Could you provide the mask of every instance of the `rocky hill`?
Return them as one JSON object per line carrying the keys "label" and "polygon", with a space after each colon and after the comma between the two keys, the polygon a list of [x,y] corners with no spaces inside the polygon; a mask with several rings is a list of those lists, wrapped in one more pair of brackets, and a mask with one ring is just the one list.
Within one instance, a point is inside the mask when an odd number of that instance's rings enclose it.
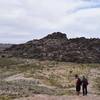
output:
{"label": "rocky hill", "polygon": [[4,44],[0,43],[0,51],[10,47],[13,45],[10,44]]}
{"label": "rocky hill", "polygon": [[96,38],[91,39],[87,39],[83,37],[79,38],[68,39],[66,35],[66,34],[58,32],[53,32],[55,33],[50,34],[47,36],[41,39],[37,40],[33,40],[28,42],[24,44],[17,45],[13,45],[13,46],[5,50],[8,53],[12,54],[14,56],[28,58],[32,58],[44,60],[52,60],[63,61],[70,62],[87,63],[100,63],[100,39],[94,39]]}

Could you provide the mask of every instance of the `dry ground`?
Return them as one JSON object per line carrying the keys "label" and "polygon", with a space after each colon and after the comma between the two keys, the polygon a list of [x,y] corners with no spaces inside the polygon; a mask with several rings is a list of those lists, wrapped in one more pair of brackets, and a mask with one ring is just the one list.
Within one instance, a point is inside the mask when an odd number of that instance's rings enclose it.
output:
{"label": "dry ground", "polygon": [[[41,61],[29,59],[13,58],[1,58],[0,61],[0,100],[85,100],[100,100],[100,95],[99,97],[100,91],[100,85],[98,80],[100,79],[100,64],[84,64],[68,63],[64,62],[48,61]],[[84,97],[82,95],[80,96],[76,96],[75,93],[75,86],[74,75],[79,73],[80,77],[83,75],[84,75],[88,78],[89,82],[88,90],[89,92],[88,96]]]}
{"label": "dry ground", "polygon": [[41,95],[34,95],[36,96],[24,98],[18,99],[15,100],[100,100],[100,96],[91,96],[93,95],[85,97],[81,96],[55,96]]}

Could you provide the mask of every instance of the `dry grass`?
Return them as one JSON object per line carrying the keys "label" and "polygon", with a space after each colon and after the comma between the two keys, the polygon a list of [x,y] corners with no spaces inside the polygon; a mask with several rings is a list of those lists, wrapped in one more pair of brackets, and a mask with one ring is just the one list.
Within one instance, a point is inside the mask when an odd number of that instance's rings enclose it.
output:
{"label": "dry grass", "polygon": [[[74,78],[75,74],[82,75],[84,75],[88,77],[91,68],[96,68],[100,66],[100,64],[84,64],[68,63],[64,62],[48,61],[40,61],[32,59],[28,59],[12,58],[2,58],[4,59],[0,59],[0,79],[2,79],[2,83],[0,80],[0,86],[1,84],[0,90],[3,91],[4,89],[4,92],[7,96],[0,96],[0,98],[0,100],[10,100],[9,97],[10,99],[9,95],[13,95],[12,94],[16,97],[28,96],[33,94],[33,93],[37,94],[41,94],[58,95],[68,95],[73,93],[75,91],[69,91],[71,90],[69,89],[74,87]],[[7,82],[4,79],[10,76],[16,75],[17,74],[24,74],[24,77],[28,78],[32,78],[37,80],[38,78],[39,82],[37,85],[35,84],[31,81],[27,80],[23,80]],[[7,94],[10,90],[10,94],[7,95]],[[39,86],[39,84],[40,84],[45,86]],[[1,98],[5,98],[3,99],[1,99]],[[12,93],[16,93],[14,94]],[[17,93],[17,96],[16,94]]]}

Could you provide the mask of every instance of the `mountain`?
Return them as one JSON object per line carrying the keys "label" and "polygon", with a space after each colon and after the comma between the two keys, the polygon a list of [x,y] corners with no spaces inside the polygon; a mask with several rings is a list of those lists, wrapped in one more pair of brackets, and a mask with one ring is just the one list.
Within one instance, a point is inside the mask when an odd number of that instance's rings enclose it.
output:
{"label": "mountain", "polygon": [[11,44],[4,44],[0,43],[0,51],[10,47],[13,45]]}
{"label": "mountain", "polygon": [[27,58],[31,58],[45,60],[49,60],[64,61],[69,62],[86,63],[100,63],[100,39],[94,39],[96,38],[91,39],[87,39],[83,37],[70,39],[67,38],[66,34],[59,32],[55,32],[51,34],[50,34],[43,38],[42,39],[29,41],[28,42],[24,44],[14,45],[11,47],[5,50],[5,52],[12,54],[14,56]]}

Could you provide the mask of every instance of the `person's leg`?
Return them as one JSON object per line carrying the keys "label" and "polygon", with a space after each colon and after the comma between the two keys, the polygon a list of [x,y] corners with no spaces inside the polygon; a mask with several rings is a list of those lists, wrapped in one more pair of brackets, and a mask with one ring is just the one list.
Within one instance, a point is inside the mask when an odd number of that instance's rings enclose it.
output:
{"label": "person's leg", "polygon": [[80,93],[80,86],[76,86],[76,94],[79,95]]}
{"label": "person's leg", "polygon": [[77,91],[77,95],[79,95],[79,91]]}
{"label": "person's leg", "polygon": [[78,95],[78,87],[76,85],[76,95]]}
{"label": "person's leg", "polygon": [[82,86],[83,96],[85,95],[85,90],[84,86]]}
{"label": "person's leg", "polygon": [[86,96],[87,94],[87,85],[86,87]]}
{"label": "person's leg", "polygon": [[77,90],[76,93],[76,95],[79,95],[80,93],[81,92]]}
{"label": "person's leg", "polygon": [[81,87],[80,85],[79,88],[79,94],[80,96]]}
{"label": "person's leg", "polygon": [[84,86],[84,95],[87,95],[87,86]]}

